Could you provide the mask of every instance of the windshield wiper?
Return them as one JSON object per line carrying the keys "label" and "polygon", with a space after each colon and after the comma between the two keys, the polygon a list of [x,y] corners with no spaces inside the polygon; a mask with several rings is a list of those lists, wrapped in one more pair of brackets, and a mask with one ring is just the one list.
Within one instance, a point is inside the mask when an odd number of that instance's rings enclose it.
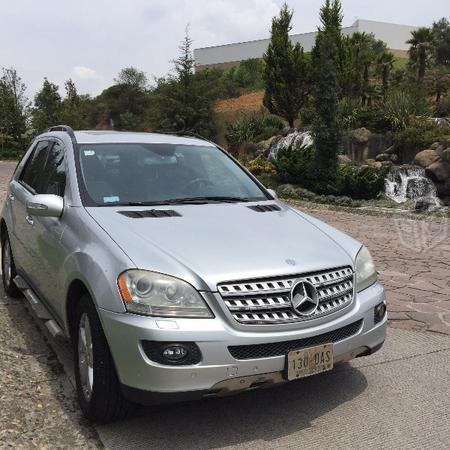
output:
{"label": "windshield wiper", "polygon": [[243,197],[221,196],[203,196],[201,197],[191,197],[171,199],[169,200],[170,204],[194,204],[211,203],[215,202],[220,203],[224,202],[224,203],[247,202],[251,199]]}
{"label": "windshield wiper", "polygon": [[100,206],[158,206],[165,205],[188,204],[224,203],[247,202],[251,201],[251,199],[244,197],[220,196],[204,196],[202,197],[195,197],[177,198],[158,201],[115,202],[108,203],[99,205]]}

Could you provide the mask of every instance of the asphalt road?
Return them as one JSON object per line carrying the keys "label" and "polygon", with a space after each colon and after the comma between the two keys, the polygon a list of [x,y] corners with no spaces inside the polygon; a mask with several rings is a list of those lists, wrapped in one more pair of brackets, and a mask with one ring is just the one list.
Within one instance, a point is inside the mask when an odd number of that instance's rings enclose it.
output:
{"label": "asphalt road", "polygon": [[321,448],[352,449],[450,449],[450,336],[389,328],[387,342],[381,351],[370,357],[361,358],[336,367],[334,371],[275,388],[253,391],[233,397],[144,409],[138,416],[112,425],[96,427],[103,445],[109,449],[206,449],[213,448],[236,449],[292,448],[313,449]]}

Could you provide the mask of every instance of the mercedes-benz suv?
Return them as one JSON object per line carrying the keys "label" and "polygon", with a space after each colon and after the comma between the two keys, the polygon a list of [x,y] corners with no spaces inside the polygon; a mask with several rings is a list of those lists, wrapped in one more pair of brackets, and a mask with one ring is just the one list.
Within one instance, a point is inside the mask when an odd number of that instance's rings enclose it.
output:
{"label": "mercedes-benz suv", "polygon": [[372,353],[381,347],[385,338],[387,317],[384,290],[379,281],[369,250],[351,237],[282,202],[224,150],[201,138],[163,134],[98,131],[73,131],[67,126],[56,126],[36,138],[17,167],[10,183],[1,218],[2,268],[3,283],[8,296],[24,294],[34,312],[54,336],[68,339],[72,343],[79,403],[87,418],[105,423],[123,416],[134,402],[146,404],[222,395],[286,382],[332,369],[335,363]]}

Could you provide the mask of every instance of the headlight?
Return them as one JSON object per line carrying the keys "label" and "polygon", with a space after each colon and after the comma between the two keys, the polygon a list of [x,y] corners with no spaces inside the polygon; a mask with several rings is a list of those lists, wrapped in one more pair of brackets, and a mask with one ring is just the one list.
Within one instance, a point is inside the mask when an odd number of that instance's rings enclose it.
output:
{"label": "headlight", "polygon": [[363,246],[360,250],[356,258],[356,287],[357,293],[365,289],[377,281],[377,274],[374,263],[370,254],[367,248]]}
{"label": "headlight", "polygon": [[191,285],[184,281],[170,276],[148,271],[134,269],[124,272],[119,276],[118,281],[119,290],[126,307],[128,311],[139,314],[163,317],[185,317],[208,318],[214,317],[206,304],[199,294]]}

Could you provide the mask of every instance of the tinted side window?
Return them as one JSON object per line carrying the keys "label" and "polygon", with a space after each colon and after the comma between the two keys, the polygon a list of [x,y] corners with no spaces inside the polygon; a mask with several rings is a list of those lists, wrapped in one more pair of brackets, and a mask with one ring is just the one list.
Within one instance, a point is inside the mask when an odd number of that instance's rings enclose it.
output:
{"label": "tinted side window", "polygon": [[40,141],[35,148],[27,161],[22,173],[19,179],[29,187],[37,193],[39,193],[38,191],[40,179],[42,175],[45,163],[46,162],[49,149],[51,143],[47,141]]}
{"label": "tinted side window", "polygon": [[63,145],[57,142],[56,142],[49,148],[47,161],[44,167],[40,182],[38,186],[38,193],[43,194],[54,194],[60,196],[64,196],[66,180],[65,163],[65,154]]}

